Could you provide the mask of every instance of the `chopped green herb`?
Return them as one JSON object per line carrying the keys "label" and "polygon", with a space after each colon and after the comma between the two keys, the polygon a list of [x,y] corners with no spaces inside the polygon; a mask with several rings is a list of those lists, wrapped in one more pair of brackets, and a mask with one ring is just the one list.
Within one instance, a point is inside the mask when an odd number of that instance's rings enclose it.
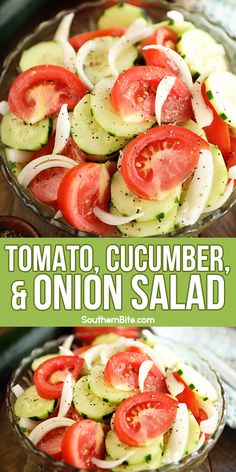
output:
{"label": "chopped green herb", "polygon": [[160,221],[163,219],[164,219],[165,215],[164,213],[159,213],[156,218]]}
{"label": "chopped green herb", "polygon": [[219,115],[224,121],[228,119],[227,115],[224,113],[222,113]]}
{"label": "chopped green herb", "polygon": [[207,96],[209,99],[210,100],[214,99],[213,98],[213,95],[211,90],[208,90],[207,92]]}
{"label": "chopped green herb", "polygon": [[147,463],[151,461],[152,459],[152,455],[151,454],[147,454],[149,455],[145,456],[145,460]]}
{"label": "chopped green herb", "polygon": [[176,372],[181,376],[183,375],[183,371],[180,369]]}
{"label": "chopped green herb", "polygon": [[200,73],[198,72],[197,72],[193,74],[193,80],[194,82],[200,77]]}
{"label": "chopped green herb", "polygon": [[194,384],[190,384],[189,387],[192,391],[193,390],[196,388]]}

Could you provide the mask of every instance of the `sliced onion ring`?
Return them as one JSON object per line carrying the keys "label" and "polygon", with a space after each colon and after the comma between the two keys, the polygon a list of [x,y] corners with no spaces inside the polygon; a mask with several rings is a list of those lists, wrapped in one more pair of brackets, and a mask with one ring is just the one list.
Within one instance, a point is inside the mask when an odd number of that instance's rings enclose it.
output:
{"label": "sliced onion ring", "polygon": [[27,151],[23,151],[11,148],[9,148],[7,154],[8,159],[13,162],[16,163],[25,164],[31,161],[33,154],[33,152]]}
{"label": "sliced onion ring", "polygon": [[46,434],[53,430],[57,428],[64,427],[69,427],[76,423],[75,422],[75,421],[71,419],[67,418],[62,418],[57,417],[53,418],[50,418],[39,424],[30,434],[28,438],[34,445],[37,445]]}
{"label": "sliced onion ring", "polygon": [[89,40],[82,45],[79,50],[76,57],[76,67],[77,73],[80,79],[89,90],[93,90],[93,85],[90,81],[88,77],[86,75],[84,71],[84,66],[86,58],[90,52],[94,50],[96,47],[96,42],[92,40]]}
{"label": "sliced onion ring", "polygon": [[184,15],[180,12],[175,10],[171,10],[167,12],[167,17],[172,20],[176,23],[178,23],[179,24],[184,22],[185,20]]}
{"label": "sliced onion ring", "polygon": [[1,101],[0,104],[0,113],[3,117],[4,116],[10,111],[10,109],[9,105],[7,101]]}
{"label": "sliced onion ring", "polygon": [[166,100],[167,99],[170,92],[174,86],[176,79],[176,77],[169,76],[165,76],[160,82],[157,88],[156,94],[155,105],[155,111],[157,122],[160,126],[162,121],[163,120],[161,120],[163,107]]}
{"label": "sliced onion ring", "polygon": [[74,49],[70,43],[68,41],[64,40],[61,40],[59,41],[62,47],[63,51],[64,59],[64,63],[65,67],[73,73],[75,74],[76,72],[76,53]]}
{"label": "sliced onion ring", "polygon": [[148,375],[154,364],[153,361],[147,360],[146,360],[140,365],[138,379],[139,385],[139,389],[141,393],[143,393],[145,389],[144,387],[145,381]]}
{"label": "sliced onion ring", "polygon": [[70,136],[71,125],[70,121],[70,117],[68,111],[68,106],[67,104],[63,104],[60,110],[57,121],[56,129],[55,142],[52,154],[59,154],[63,151],[67,144]]}
{"label": "sliced onion ring", "polygon": [[16,384],[16,385],[12,387],[12,391],[16,397],[17,399],[20,396],[24,393],[24,389],[18,384]]}
{"label": "sliced onion ring", "polygon": [[189,418],[188,409],[185,403],[179,403],[178,406],[176,418],[172,426],[172,431],[168,442],[162,459],[164,464],[168,464],[170,463],[179,461],[184,455],[188,439],[189,427]]}
{"label": "sliced onion ring", "polygon": [[63,346],[59,346],[59,352],[61,356],[75,356],[75,354],[68,348]]}
{"label": "sliced onion ring", "polygon": [[194,113],[197,123],[200,128],[204,128],[205,127],[210,126],[214,118],[213,112],[211,108],[207,106],[203,97],[202,92],[202,86],[208,74],[209,73],[205,73],[205,74],[200,76],[196,81],[193,86],[192,91],[192,105]]}
{"label": "sliced onion ring", "polygon": [[227,186],[224,194],[216,203],[204,209],[203,214],[211,213],[212,212],[223,206],[226,201],[228,200],[234,189],[234,182],[232,179]]}
{"label": "sliced onion ring", "polygon": [[201,421],[200,425],[200,429],[202,433],[212,435],[216,431],[219,418],[218,410],[217,410],[216,406],[211,403],[208,401],[204,401],[200,399],[199,404],[200,408],[204,410],[207,414],[209,419]]}
{"label": "sliced onion ring", "polygon": [[171,395],[175,397],[184,391],[185,388],[183,384],[176,379],[171,369],[168,369],[166,373],[166,383],[169,391]]}
{"label": "sliced onion ring", "polygon": [[74,338],[75,337],[73,333],[72,335],[68,336],[63,343],[62,346],[68,349],[71,349],[74,339]]}
{"label": "sliced onion ring", "polygon": [[70,169],[78,164],[78,163],[69,158],[59,155],[52,154],[43,156],[36,159],[27,164],[21,172],[18,177],[18,181],[22,186],[26,188],[34,177],[38,175],[41,171],[49,168],[58,167],[62,167]]}
{"label": "sliced onion ring", "polygon": [[236,180],[236,165],[235,165],[231,167],[230,167],[228,171],[229,178],[235,180]]}
{"label": "sliced onion ring", "polygon": [[85,363],[87,368],[90,370],[92,366],[93,361],[100,355],[101,351],[105,349],[108,346],[105,344],[98,344],[100,345],[96,345],[90,349],[85,352],[84,357]]}
{"label": "sliced onion ring", "polygon": [[65,40],[67,41],[69,39],[70,33],[71,25],[73,21],[75,15],[73,12],[68,14],[63,17],[54,36],[54,40],[58,41]]}
{"label": "sliced onion ring", "polygon": [[93,462],[95,466],[104,469],[111,469],[120,465],[126,461],[132,456],[135,454],[135,451],[131,451],[121,458],[117,460],[110,461],[106,460],[101,460],[94,457],[92,458],[92,462]]}
{"label": "sliced onion ring", "polygon": [[97,207],[96,206],[93,210],[94,213],[97,218],[104,223],[108,224],[106,225],[118,226],[123,224],[127,224],[133,221],[142,216],[143,216],[143,213],[136,214],[129,216],[122,216],[112,214],[101,209]]}
{"label": "sliced onion ring", "polygon": [[61,397],[59,410],[58,415],[58,417],[66,417],[67,414],[71,406],[73,398],[73,391],[72,374],[68,374],[64,382],[63,388],[62,389],[62,393]]}
{"label": "sliced onion ring", "polygon": [[199,440],[193,452],[199,450],[203,445],[204,444],[206,439],[205,434],[202,433],[200,436]]}
{"label": "sliced onion ring", "polygon": [[179,69],[181,76],[182,81],[183,81],[189,90],[190,91],[192,90],[193,84],[191,73],[186,63],[182,57],[175,51],[170,48],[160,45],[149,45],[151,46],[147,46],[143,47],[143,50],[153,49],[156,50],[160,50],[162,51],[176,64]]}
{"label": "sliced onion ring", "polygon": [[19,423],[20,427],[26,429],[31,432],[32,431],[34,430],[36,426],[38,426],[41,422],[28,419],[28,418],[21,417]]}

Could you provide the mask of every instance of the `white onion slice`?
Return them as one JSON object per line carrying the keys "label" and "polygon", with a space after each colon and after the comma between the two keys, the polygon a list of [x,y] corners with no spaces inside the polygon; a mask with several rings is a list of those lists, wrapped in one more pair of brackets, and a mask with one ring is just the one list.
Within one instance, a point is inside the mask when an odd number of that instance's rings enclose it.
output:
{"label": "white onion slice", "polygon": [[230,167],[228,171],[229,178],[235,180],[236,180],[236,165],[235,165],[231,167]]}
{"label": "white onion slice", "polygon": [[200,399],[199,404],[200,408],[204,410],[207,414],[208,415],[208,419],[200,422],[200,430],[202,433],[212,435],[216,431],[218,423],[219,417],[219,415],[217,409],[213,404],[208,401],[204,401]]}
{"label": "white onion slice", "polygon": [[166,383],[169,391],[171,395],[175,397],[184,391],[185,387],[184,386],[180,381],[179,383],[173,374],[173,373],[171,369],[168,369],[166,375]]}
{"label": "white onion slice", "polygon": [[178,405],[176,418],[174,424],[173,422],[172,431],[169,439],[162,459],[164,464],[168,464],[174,462],[179,461],[184,455],[188,439],[189,427],[189,418],[188,409],[185,403],[179,403]]}
{"label": "white onion slice", "polygon": [[0,104],[0,113],[3,117],[4,116],[10,111],[10,109],[9,105],[7,101],[1,101]]}
{"label": "white onion slice", "polygon": [[67,414],[71,406],[73,397],[73,390],[72,375],[68,374],[64,382],[60,403],[59,411],[58,413],[58,417],[66,417]]}
{"label": "white onion slice", "polygon": [[93,84],[92,84],[87,76],[84,71],[84,65],[86,58],[91,51],[93,51],[96,47],[96,42],[92,40],[89,40],[82,45],[79,50],[76,57],[76,67],[77,73],[80,79],[89,90],[93,90]]}
{"label": "white onion slice", "polygon": [[162,115],[162,110],[165,102],[176,81],[176,77],[166,76],[160,81],[160,82],[157,88],[156,94],[155,105],[155,113],[157,121],[157,122],[160,126],[162,121],[161,119]]}
{"label": "white onion slice", "polygon": [[75,356],[75,354],[68,348],[63,346],[59,346],[59,352],[61,356]]}
{"label": "white onion slice", "polygon": [[205,73],[205,74],[200,76],[196,81],[193,86],[192,91],[192,105],[194,113],[197,123],[200,128],[203,128],[209,126],[212,122],[214,118],[213,112],[211,108],[207,106],[203,97],[202,92],[202,86],[208,74],[209,73]]}
{"label": "white onion slice", "polygon": [[16,397],[17,399],[20,396],[24,393],[24,389],[18,384],[16,384],[16,385],[12,387],[12,391]]}
{"label": "white onion slice", "polygon": [[203,211],[206,206],[210,193],[212,187],[213,175],[213,160],[211,152],[207,150],[201,150],[198,164],[196,169],[191,183],[186,194],[185,199],[183,205],[179,208],[176,219],[177,223],[185,224],[183,225],[187,226],[192,225],[196,223]]}
{"label": "white onion slice", "polygon": [[32,431],[39,425],[39,422],[32,420],[31,420],[27,418],[21,417],[19,423],[20,427],[26,429],[31,432]]}
{"label": "white onion slice", "polygon": [[202,447],[205,442],[206,439],[205,434],[201,434],[201,435],[197,444],[194,450],[193,451],[193,452],[198,450]]}
{"label": "white onion slice", "polygon": [[107,345],[105,344],[101,344],[93,347],[85,352],[84,357],[85,363],[87,368],[90,369],[91,369],[93,361],[100,355],[101,351],[105,349]]}
{"label": "white onion slice", "polygon": [[151,46],[146,46],[142,49],[145,50],[152,49],[159,50],[163,51],[167,56],[169,58],[176,64],[180,72],[181,78],[182,80],[190,91],[192,90],[193,85],[192,76],[190,71],[185,61],[184,60],[177,52],[170,48],[160,45],[149,45]]}
{"label": "white onion slice", "polygon": [[150,27],[145,24],[140,22],[140,19],[134,21],[123,36],[118,39],[110,49],[108,55],[108,60],[109,66],[111,71],[114,76],[118,76],[119,72],[116,67],[115,63],[122,50],[129,46],[133,45],[151,36],[154,30]]}
{"label": "white onion slice", "polygon": [[216,203],[204,209],[203,214],[209,213],[214,211],[221,207],[229,198],[232,193],[234,189],[234,182],[232,179],[227,186],[224,194]]}
{"label": "white onion slice", "polygon": [[62,218],[63,216],[60,210],[58,210],[54,216],[53,218],[56,220]]}
{"label": "white onion slice", "polygon": [[181,13],[175,10],[172,10],[167,12],[167,17],[172,20],[176,23],[183,23],[185,20],[184,15]]}
{"label": "white onion slice", "polygon": [[74,339],[74,335],[72,334],[73,335],[68,336],[63,343],[62,346],[68,349],[71,349]]}
{"label": "white onion slice", "polygon": [[27,164],[24,168],[19,174],[18,179],[19,184],[26,188],[34,177],[38,175],[41,171],[49,168],[58,167],[64,167],[70,169],[79,164],[71,159],[60,155],[51,154],[49,155],[43,156],[36,159]]}
{"label": "white onion slice", "polygon": [[63,427],[67,427],[71,426],[76,423],[75,422],[74,420],[67,418],[62,418],[57,417],[53,418],[50,418],[39,424],[30,434],[28,438],[34,445],[37,445],[46,434],[53,430],[57,428]]}
{"label": "white onion slice", "polygon": [[74,13],[70,13],[70,14],[65,15],[62,19],[54,36],[54,40],[58,41],[65,40],[67,41],[69,39],[71,26],[72,23],[75,15]]}
{"label": "white onion slice", "polygon": [[16,163],[25,164],[31,161],[33,154],[33,152],[27,151],[23,151],[11,148],[11,150],[9,147],[7,154],[8,159],[13,162]]}
{"label": "white onion slice", "polygon": [[138,379],[139,385],[139,389],[141,393],[143,393],[145,389],[144,387],[145,381],[149,373],[153,366],[153,361],[147,360],[146,360],[140,365]]}
{"label": "white onion slice", "polygon": [[68,111],[68,106],[67,104],[63,104],[60,110],[57,121],[56,129],[55,142],[52,154],[60,154],[64,149],[68,142],[70,135],[71,126],[70,119]]}
{"label": "white onion slice", "polygon": [[94,457],[92,458],[92,462],[93,462],[95,466],[104,469],[111,469],[120,465],[124,462],[128,460],[129,458],[135,454],[135,452],[133,451],[128,452],[126,455],[119,459],[111,461],[105,460],[101,460]]}
{"label": "white onion slice", "polygon": [[61,45],[63,50],[64,60],[64,64],[66,68],[67,69],[73,73],[75,74],[76,72],[76,53],[74,49],[71,44],[67,41],[65,40],[61,40],[59,41]]}
{"label": "white onion slice", "polygon": [[117,226],[124,224],[127,224],[143,216],[143,213],[136,214],[129,216],[115,215],[105,211],[97,207],[96,206],[93,210],[93,211],[95,215],[99,220],[108,225]]}

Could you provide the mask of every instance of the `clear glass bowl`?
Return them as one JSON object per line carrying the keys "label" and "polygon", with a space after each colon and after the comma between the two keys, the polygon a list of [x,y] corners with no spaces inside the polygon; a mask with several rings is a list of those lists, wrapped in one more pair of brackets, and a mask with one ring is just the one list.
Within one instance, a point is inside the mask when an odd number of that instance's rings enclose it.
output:
{"label": "clear glass bowl", "polygon": [[[12,376],[7,388],[7,408],[11,424],[21,443],[27,452],[24,472],[75,472],[79,470],[64,463],[53,460],[51,457],[40,451],[26,438],[18,425],[16,417],[13,410],[15,401],[15,397],[12,391],[12,387],[19,383],[24,389],[33,383],[33,374],[30,368],[32,361],[36,358],[46,354],[57,352],[59,344],[60,346],[65,338],[65,336],[54,341],[50,341],[41,347],[36,349],[26,358],[22,360]],[[159,468],[157,472],[191,472],[201,465],[218,440],[224,428],[226,412],[226,399],[220,379],[218,375],[205,359],[200,358],[198,353],[191,349],[180,343],[174,343],[164,338],[160,338],[161,343],[175,351],[177,355],[184,359],[190,365],[195,368],[207,378],[212,383],[216,390],[218,395],[218,402],[219,420],[216,432],[199,450],[187,456],[180,461]]]}
{"label": "clear glass bowl", "polygon": [[[185,18],[214,36],[220,43],[224,44],[227,54],[228,61],[231,69],[236,73],[236,41],[227,34],[223,29],[212,22],[195,11],[188,10],[181,5],[181,0],[174,0],[170,3],[165,0],[152,1],[146,0],[132,3],[143,5],[147,12],[154,21],[159,22],[166,18],[166,12],[170,9],[176,8],[184,14]],[[33,33],[22,40],[13,52],[9,55],[5,61],[2,75],[0,80],[1,100],[7,99],[9,88],[18,73],[18,68],[19,60],[24,49],[28,48],[40,41],[52,39],[59,23],[63,15],[68,11],[62,11],[55,17],[48,21],[41,23]],[[0,165],[3,173],[8,183],[25,205],[35,212],[39,216],[51,224],[69,233],[74,236],[85,236],[88,235],[73,228],[63,220],[58,220],[54,219],[55,210],[43,204],[34,198],[28,190],[24,190],[18,183],[16,178],[7,166],[4,147],[0,142],[0,155],[1,153]],[[75,14],[75,19],[72,26],[71,35],[96,28],[96,22],[106,7],[119,2],[102,0],[97,2],[83,2],[74,10]],[[203,231],[208,226],[229,211],[236,202],[236,193],[234,192],[229,199],[222,207],[211,214],[202,216],[196,224],[170,233],[165,236],[172,237],[185,237],[197,235]]]}

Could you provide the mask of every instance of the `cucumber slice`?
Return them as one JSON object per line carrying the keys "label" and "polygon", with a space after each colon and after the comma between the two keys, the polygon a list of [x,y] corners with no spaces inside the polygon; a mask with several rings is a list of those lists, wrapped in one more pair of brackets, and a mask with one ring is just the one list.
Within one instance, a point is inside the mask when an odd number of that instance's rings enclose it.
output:
{"label": "cucumber slice", "polygon": [[101,335],[97,337],[96,338],[93,342],[92,344],[94,345],[103,344],[113,344],[121,340],[121,336],[119,336],[113,333],[109,333],[107,334]]}
{"label": "cucumber slice", "polygon": [[178,204],[181,193],[181,186],[179,186],[175,189],[167,194],[166,198],[160,201],[158,200],[148,200],[142,199],[133,194],[128,188],[120,172],[116,172],[112,178],[111,187],[111,198],[112,206],[116,208],[121,215],[128,216],[137,214],[137,218],[140,213],[144,213],[142,217],[138,218],[138,222],[157,221],[155,220],[161,219],[171,211]]}
{"label": "cucumber slice", "polygon": [[[137,464],[127,465],[122,465],[112,469],[115,472],[139,472],[143,471],[152,470],[154,471],[160,468],[162,464],[162,458],[161,454],[158,450],[154,458],[150,460],[148,459],[150,459],[147,455],[145,462]],[[111,460],[110,456],[106,457],[107,460]]]}
{"label": "cucumber slice", "polygon": [[213,160],[213,177],[212,188],[207,203],[206,207],[210,206],[216,203],[220,199],[222,195],[224,195],[228,180],[228,173],[226,165],[223,157],[221,152],[217,146],[211,145],[210,148],[212,154]]}
{"label": "cucumber slice", "polygon": [[51,359],[59,355],[60,354],[50,354],[48,355],[42,356],[34,360],[31,366],[31,369],[35,372],[40,365],[47,360]]}
{"label": "cucumber slice", "polygon": [[111,403],[98,397],[98,396],[93,393],[89,387],[88,378],[84,375],[76,384],[74,390],[73,397],[73,401],[75,409],[85,418],[90,418],[96,420],[101,420],[115,411],[117,407],[116,403]]}
{"label": "cucumber slice", "polygon": [[96,366],[91,369],[91,373],[88,375],[88,380],[91,391],[96,395],[101,398],[113,403],[120,403],[124,400],[135,394],[137,392],[130,392],[126,391],[118,390],[109,384],[107,382],[104,376],[104,368],[101,366]]}
{"label": "cucumber slice", "polygon": [[[175,219],[177,212],[178,204],[176,201],[176,205],[171,209],[167,215],[159,215],[160,219],[155,221],[137,222],[132,222],[128,224],[118,226],[118,230],[125,236],[130,237],[144,237],[162,235],[166,234],[174,229]],[[111,207],[110,210],[111,214],[119,215],[121,214],[113,207]]]}
{"label": "cucumber slice", "polygon": [[147,19],[150,21],[144,9],[131,5],[125,3],[121,3],[110,8],[106,9],[98,21],[98,29],[115,28],[120,27],[127,28],[138,18],[142,18]]}
{"label": "cucumber slice", "polygon": [[181,126],[187,129],[188,129],[198,135],[203,139],[207,141],[207,138],[204,130],[199,127],[197,123],[190,119],[186,121],[181,123]]}
{"label": "cucumber slice", "polygon": [[52,120],[48,118],[44,119],[39,122],[35,124],[27,124],[16,117],[13,113],[9,112],[3,118],[1,125],[1,139],[4,145],[20,150],[25,150],[34,151],[39,149],[43,147],[48,141],[51,134],[52,128]]}
{"label": "cucumber slice", "polygon": [[236,127],[236,75],[232,74],[233,73],[227,71],[219,72],[212,72],[208,77],[205,82],[206,87],[206,91],[209,99],[219,116],[227,123],[232,127]]}
{"label": "cucumber slice", "polygon": [[91,95],[87,94],[77,105],[74,110],[72,119],[71,132],[73,138],[77,145],[85,152],[89,154],[108,155],[115,152],[124,147],[128,139],[112,136],[99,125],[91,114],[90,107],[91,109]]}
{"label": "cucumber slice", "polygon": [[43,420],[48,418],[53,411],[55,407],[55,400],[48,400],[41,397],[38,394],[35,386],[33,385],[25,390],[24,393],[17,398],[14,408],[15,414],[16,416],[38,420]]}
{"label": "cucumber slice", "polygon": [[12,148],[5,148],[5,153],[7,164],[11,172],[17,177],[19,177],[18,176],[22,170],[24,166],[23,164],[16,162],[12,161],[9,155],[9,150]]}
{"label": "cucumber slice", "polygon": [[193,391],[197,395],[203,399],[208,399],[214,402],[217,400],[217,393],[215,389],[211,383],[206,378],[193,368],[181,362],[176,365],[176,370],[178,373]]}
{"label": "cucumber slice", "polygon": [[180,37],[181,36],[187,31],[194,28],[194,25],[190,22],[185,21],[180,23],[178,23],[172,20],[168,20],[153,25],[153,28],[156,30],[163,26],[167,27],[170,29]]}
{"label": "cucumber slice", "polygon": [[185,452],[185,455],[191,454],[196,447],[198,443],[200,435],[200,427],[198,423],[192,413],[190,411],[188,412],[189,416],[189,428],[188,439]]}
{"label": "cucumber slice", "polygon": [[[117,39],[112,37],[107,36],[107,37],[96,38],[92,40],[93,46],[91,51],[88,55],[85,62],[84,66],[85,74],[89,78],[90,82],[94,85],[104,78],[112,75],[109,65],[108,60],[108,55],[109,51],[113,45],[117,42]],[[126,48],[119,56],[116,63],[116,67],[120,73],[132,67],[134,63],[138,56],[137,48],[131,45]]]}
{"label": "cucumber slice", "polygon": [[110,78],[105,78],[96,84],[91,96],[91,106],[94,118],[99,124],[103,128],[109,133],[113,136],[118,136],[131,138],[145,131],[150,128],[155,122],[155,120],[147,120],[143,122],[139,123],[125,123],[121,116],[116,112],[112,104],[111,95],[111,91],[113,87],[115,80]]}
{"label": "cucumber slice", "polygon": [[227,70],[227,66],[225,56],[219,54],[218,48],[222,47],[214,39],[211,35],[204,31],[196,28],[193,28],[183,34],[180,40],[177,45],[177,50],[186,61],[194,78],[197,78],[204,73],[217,70],[218,71],[224,70],[223,71]]}
{"label": "cucumber slice", "polygon": [[150,445],[141,447],[131,447],[124,443],[120,441],[118,437],[114,431],[109,431],[106,436],[105,442],[107,454],[114,460],[120,459],[126,455],[130,452],[134,452],[134,455],[129,458],[126,465],[131,465],[151,462],[155,458],[156,460],[158,453],[161,458],[163,447],[163,438],[162,436],[154,440]]}
{"label": "cucumber slice", "polygon": [[22,72],[32,67],[45,64],[56,65],[63,67],[65,66],[64,61],[64,56],[63,49],[60,43],[56,41],[45,41],[39,43],[24,51],[21,57],[20,61],[19,66]]}

